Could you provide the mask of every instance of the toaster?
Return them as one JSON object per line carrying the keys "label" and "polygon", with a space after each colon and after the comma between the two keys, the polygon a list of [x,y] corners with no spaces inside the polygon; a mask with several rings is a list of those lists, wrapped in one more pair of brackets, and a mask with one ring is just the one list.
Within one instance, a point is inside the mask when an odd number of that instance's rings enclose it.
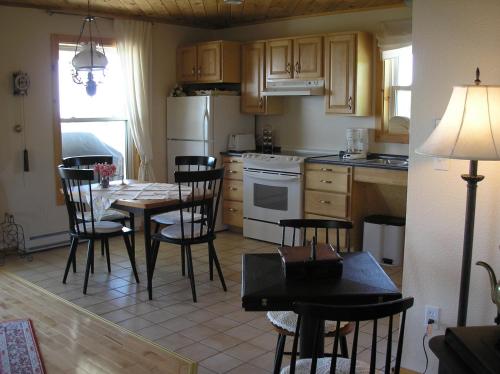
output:
{"label": "toaster", "polygon": [[253,151],[256,149],[255,140],[255,134],[230,134],[228,141],[228,150],[233,151]]}

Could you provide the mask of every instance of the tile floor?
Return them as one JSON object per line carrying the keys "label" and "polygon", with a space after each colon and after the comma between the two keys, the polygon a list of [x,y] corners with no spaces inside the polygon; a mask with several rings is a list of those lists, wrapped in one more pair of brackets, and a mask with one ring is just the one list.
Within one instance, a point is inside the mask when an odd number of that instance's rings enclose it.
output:
{"label": "tile floor", "polygon": [[[154,287],[153,300],[149,302],[145,288],[145,263],[142,234],[137,235],[136,257],[139,269],[140,285],[135,284],[123,243],[119,237],[110,242],[111,249],[112,273],[107,273],[105,259],[96,253],[95,274],[90,277],[87,295],[83,295],[82,290],[86,248],[81,244],[77,253],[77,274],[70,272],[66,286],[61,281],[67,256],[68,248],[61,248],[35,254],[32,262],[14,257],[8,257],[3,269],[10,271],[86,309],[198,362],[200,374],[207,373],[267,373],[272,372],[276,337],[263,312],[245,312],[241,306],[240,290],[241,274],[241,253],[274,252],[277,245],[243,238],[240,234],[225,232],[219,234],[215,243],[229,292],[223,292],[216,274],[213,282],[209,282],[207,246],[200,245],[192,247],[198,302],[193,303],[188,279],[181,276],[180,267],[180,251],[178,247],[162,243],[159,254],[153,282]],[[359,359],[369,361],[371,338],[369,324],[364,324],[359,339]],[[387,272],[397,285],[401,286],[401,268],[386,268]],[[377,348],[380,352],[378,366],[382,368],[385,349],[384,338],[381,334]],[[326,348],[331,348],[331,342],[326,341]],[[285,356],[284,365],[289,362]]]}

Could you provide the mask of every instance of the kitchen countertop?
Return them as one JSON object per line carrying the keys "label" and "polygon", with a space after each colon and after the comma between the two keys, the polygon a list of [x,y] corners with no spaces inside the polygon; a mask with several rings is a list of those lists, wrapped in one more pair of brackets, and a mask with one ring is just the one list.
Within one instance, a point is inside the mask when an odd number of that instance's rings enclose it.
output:
{"label": "kitchen countertop", "polygon": [[[318,163],[329,164],[346,165],[356,167],[363,167],[385,169],[408,171],[408,163],[404,164],[397,163],[392,165],[390,161],[382,163],[377,163],[373,161],[373,159],[394,160],[399,161],[404,160],[408,160],[407,156],[398,155],[376,154],[369,154],[367,159],[347,159],[336,156],[321,156],[305,157],[305,163]],[[240,157],[242,154],[250,152],[257,153],[262,153],[258,151],[225,151],[220,153],[224,156],[233,156]],[[279,148],[275,154],[280,154]]]}

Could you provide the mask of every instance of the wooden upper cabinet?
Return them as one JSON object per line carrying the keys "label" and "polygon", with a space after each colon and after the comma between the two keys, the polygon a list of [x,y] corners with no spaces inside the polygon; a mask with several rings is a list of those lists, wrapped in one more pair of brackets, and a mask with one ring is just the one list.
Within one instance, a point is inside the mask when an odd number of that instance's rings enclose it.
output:
{"label": "wooden upper cabinet", "polygon": [[267,79],[285,79],[294,77],[293,76],[292,57],[293,39],[282,39],[280,40],[272,40],[267,42],[266,51],[266,75]]}
{"label": "wooden upper cabinet", "polygon": [[198,72],[197,80],[201,82],[206,82],[221,81],[221,42],[215,42],[213,43],[204,43],[197,46],[197,52]]}
{"label": "wooden upper cabinet", "polygon": [[366,116],[371,115],[372,109],[371,95],[372,85],[372,38],[370,34],[362,32],[356,33],[340,33],[328,35],[325,40],[325,86],[326,90],[325,101],[327,113],[333,113],[352,114],[362,116]]}
{"label": "wooden upper cabinet", "polygon": [[177,49],[177,79],[179,83],[240,83],[241,79],[240,74],[240,43],[223,41],[215,41],[186,46],[182,46]]}
{"label": "wooden upper cabinet", "polygon": [[177,53],[177,80],[181,82],[186,81],[195,81],[197,76],[197,50],[196,46],[187,46],[178,48]]}
{"label": "wooden upper cabinet", "polygon": [[294,78],[323,78],[323,38],[320,36],[312,36],[310,37],[294,38],[293,56],[294,54]]}
{"label": "wooden upper cabinet", "polygon": [[260,41],[251,43],[243,44],[241,53],[242,59],[241,75],[242,73],[241,86],[241,112],[253,114],[277,114],[282,113],[282,98],[278,97],[268,97],[261,95],[264,89],[266,76],[265,67],[266,42]]}
{"label": "wooden upper cabinet", "polygon": [[261,95],[264,87],[265,77],[264,67],[265,65],[265,42],[254,42],[256,43],[245,44],[242,48],[242,71],[241,94],[241,111],[247,113],[265,113],[266,105],[266,99]]}

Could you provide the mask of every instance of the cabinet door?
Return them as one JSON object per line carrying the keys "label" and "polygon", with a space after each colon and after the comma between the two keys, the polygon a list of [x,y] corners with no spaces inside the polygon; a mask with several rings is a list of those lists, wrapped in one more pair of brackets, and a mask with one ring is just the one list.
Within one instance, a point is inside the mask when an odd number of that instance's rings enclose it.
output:
{"label": "cabinet door", "polygon": [[293,77],[292,56],[292,51],[293,43],[291,39],[285,39],[281,40],[273,40],[267,42],[266,51],[266,79],[288,79]]}
{"label": "cabinet door", "polygon": [[216,82],[221,81],[221,46],[219,41],[214,43],[207,43],[199,44],[197,50],[198,72],[198,82]]}
{"label": "cabinet door", "polygon": [[261,94],[264,87],[265,71],[264,73],[265,59],[265,42],[257,42],[255,43],[247,44],[242,47],[242,71],[241,94],[241,111],[248,113],[265,113],[265,109],[266,100]]}
{"label": "cabinet door", "polygon": [[181,47],[177,49],[177,78],[178,82],[191,82],[196,81],[197,58],[196,54],[197,50],[196,46],[187,46],[185,47]]}
{"label": "cabinet door", "polygon": [[310,37],[298,38],[294,40],[294,46],[293,50],[294,60],[294,74],[295,78],[319,78],[323,77],[323,38],[319,35],[314,37]]}
{"label": "cabinet door", "polygon": [[326,72],[325,76],[326,94],[326,111],[334,113],[344,113],[348,114],[355,113],[355,80],[356,56],[355,52],[356,40],[356,34],[341,34],[327,37],[325,52],[325,60]]}

